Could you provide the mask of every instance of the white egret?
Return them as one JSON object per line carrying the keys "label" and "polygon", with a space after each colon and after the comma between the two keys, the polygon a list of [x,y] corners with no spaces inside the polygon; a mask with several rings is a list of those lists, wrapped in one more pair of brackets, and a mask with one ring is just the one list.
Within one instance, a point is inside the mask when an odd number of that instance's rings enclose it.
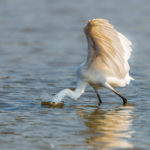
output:
{"label": "white egret", "polygon": [[129,84],[130,80],[134,80],[133,79],[129,74],[130,67],[128,63],[128,60],[130,56],[132,50],[130,46],[131,46],[131,42],[123,35],[114,29],[113,25],[110,24],[107,20],[101,19],[92,19],[91,21],[90,19],[84,29],[88,44],[88,55],[86,61],[82,64],[79,67],[77,71],[77,80],[76,89],[74,90],[69,89],[65,89],[61,91],[53,97],[50,103],[53,104],[59,104],[62,100],[66,96],[76,100],[77,99],[83,94],[87,85],[88,85],[92,86],[96,93],[100,104],[102,103],[101,98],[98,92],[98,89],[102,88],[106,88],[112,91],[122,98],[124,104],[127,103],[127,99],[114,89],[113,87],[123,87],[127,84]]}

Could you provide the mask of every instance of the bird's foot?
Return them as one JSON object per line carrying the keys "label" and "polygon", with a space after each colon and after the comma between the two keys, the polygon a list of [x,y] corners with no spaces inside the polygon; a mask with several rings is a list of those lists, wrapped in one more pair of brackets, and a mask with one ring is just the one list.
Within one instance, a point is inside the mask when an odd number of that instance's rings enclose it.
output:
{"label": "bird's foot", "polygon": [[98,102],[98,106],[100,106],[102,103],[103,102]]}
{"label": "bird's foot", "polygon": [[123,98],[122,96],[123,104],[127,104],[127,100],[124,96]]}

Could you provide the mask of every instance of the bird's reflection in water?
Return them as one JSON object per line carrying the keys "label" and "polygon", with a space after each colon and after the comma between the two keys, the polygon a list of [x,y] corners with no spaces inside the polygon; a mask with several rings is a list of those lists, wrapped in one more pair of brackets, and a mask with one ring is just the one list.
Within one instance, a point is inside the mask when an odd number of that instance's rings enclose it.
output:
{"label": "bird's reflection in water", "polygon": [[86,144],[88,148],[87,149],[102,150],[106,150],[132,148],[133,146],[131,142],[130,141],[132,133],[133,133],[132,128],[132,113],[134,109],[134,106],[120,106],[122,107],[117,107],[117,108],[105,111],[101,110],[100,108],[96,108],[95,110],[90,113],[89,113],[82,109],[80,109],[79,113],[80,117],[85,119],[85,124],[88,128],[84,133],[84,134],[88,134],[89,137],[86,138]]}

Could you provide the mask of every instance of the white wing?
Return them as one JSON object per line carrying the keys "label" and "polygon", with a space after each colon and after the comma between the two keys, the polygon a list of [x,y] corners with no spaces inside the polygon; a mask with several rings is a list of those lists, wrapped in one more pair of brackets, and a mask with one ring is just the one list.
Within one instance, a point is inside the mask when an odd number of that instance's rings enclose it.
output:
{"label": "white wing", "polygon": [[129,75],[129,71],[130,67],[129,68],[128,60],[130,56],[132,50],[130,46],[131,46],[131,42],[124,36],[120,33],[116,31],[112,25],[106,20],[102,19],[94,19],[89,21],[85,28],[85,33],[87,37],[88,43],[88,60],[91,64],[95,61],[99,60],[100,69],[105,68],[106,74],[109,74],[108,78],[114,78],[120,80],[124,80],[127,84],[132,79]]}

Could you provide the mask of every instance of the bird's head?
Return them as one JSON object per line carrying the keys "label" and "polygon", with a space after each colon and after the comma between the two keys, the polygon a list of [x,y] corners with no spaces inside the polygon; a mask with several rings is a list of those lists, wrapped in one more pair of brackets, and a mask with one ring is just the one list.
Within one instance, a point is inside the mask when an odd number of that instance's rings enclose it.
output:
{"label": "bird's head", "polygon": [[46,106],[54,108],[58,108],[56,107],[61,108],[64,106],[64,102],[60,100],[62,99],[56,96],[55,96],[49,101],[42,101],[41,104],[42,106]]}

